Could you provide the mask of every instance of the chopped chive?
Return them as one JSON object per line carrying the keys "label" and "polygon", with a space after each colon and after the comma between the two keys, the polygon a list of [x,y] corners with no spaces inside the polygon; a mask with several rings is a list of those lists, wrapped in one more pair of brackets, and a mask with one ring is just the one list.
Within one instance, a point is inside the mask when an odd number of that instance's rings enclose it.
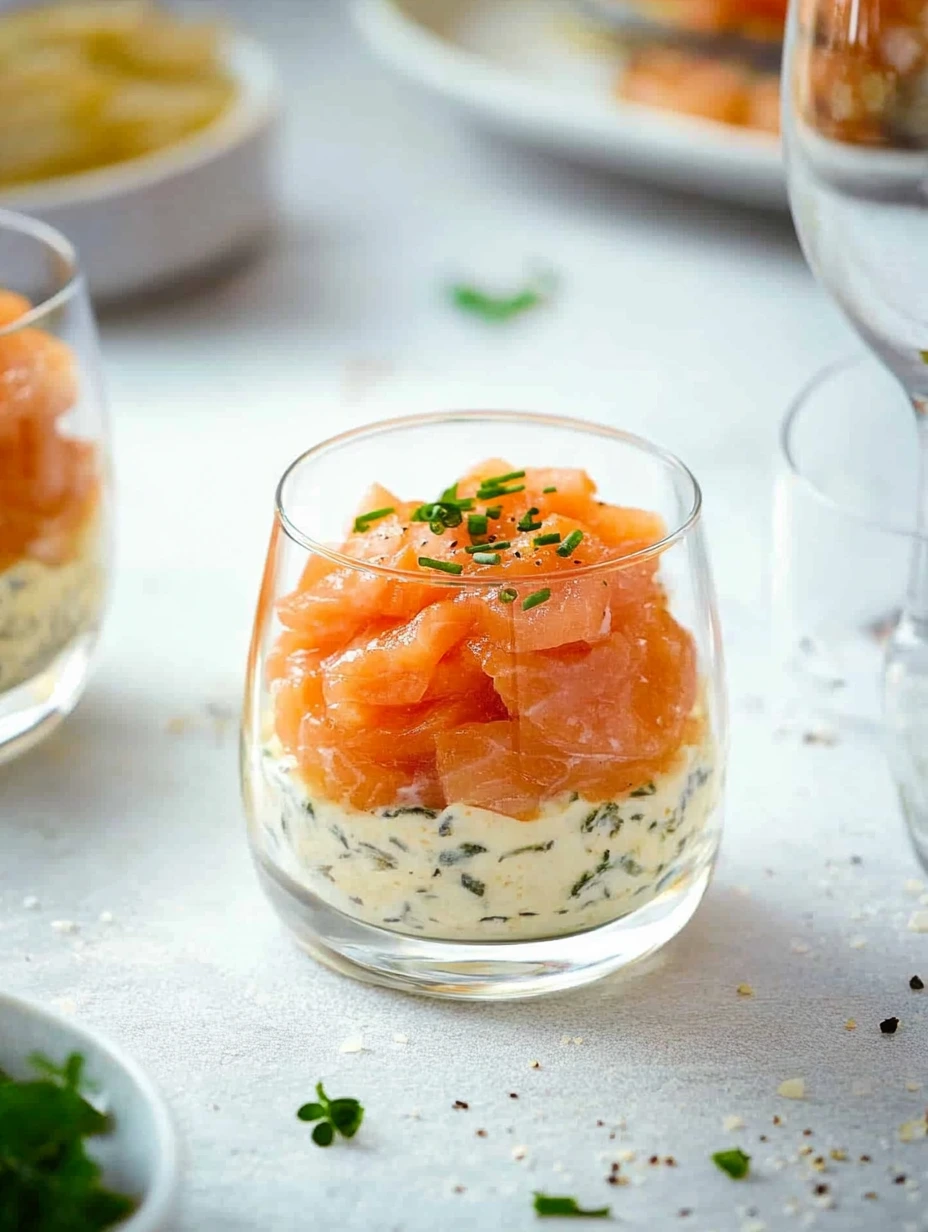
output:
{"label": "chopped chive", "polygon": [[516,494],[525,490],[525,484],[518,485],[481,487],[475,497],[479,500],[495,499],[499,497]]}
{"label": "chopped chive", "polygon": [[429,523],[430,530],[437,535],[443,534],[445,529],[445,524],[439,520],[434,520]]}
{"label": "chopped chive", "polygon": [[502,485],[513,480],[524,478],[526,474],[524,469],[505,474],[505,475],[491,477],[481,480],[480,486],[483,488]]}
{"label": "chopped chive", "polygon": [[535,537],[533,543],[535,547],[539,547],[561,543],[561,534],[554,532]]}
{"label": "chopped chive", "polygon": [[517,596],[516,590],[509,588],[503,588],[498,593],[498,597],[500,601],[506,604],[511,604],[516,600]]}
{"label": "chopped chive", "polygon": [[486,535],[488,530],[488,519],[486,515],[476,514],[468,514],[468,532],[471,536],[476,537]]}
{"label": "chopped chive", "polygon": [[471,555],[488,551],[498,552],[507,549],[511,546],[509,542],[496,542],[492,543],[484,543],[465,546],[464,551]]}
{"label": "chopped chive", "polygon": [[446,489],[445,489],[440,498],[441,502],[448,502],[457,500],[458,483],[456,482]]}
{"label": "chopped chive", "polygon": [[354,531],[357,533],[362,533],[368,529],[371,523],[395,512],[394,507],[385,507],[356,517],[354,524]]}
{"label": "chopped chive", "polygon": [[550,589],[544,588],[526,597],[522,603],[522,610],[527,611],[548,601],[551,595]]}
{"label": "chopped chive", "polygon": [[574,530],[557,550],[558,555],[565,558],[570,556],[583,540],[583,532],[579,530]]}
{"label": "chopped chive", "polygon": [[523,516],[517,524],[517,530],[524,532],[532,531],[539,528],[541,523],[534,520],[539,511],[538,507],[531,507]]}
{"label": "chopped chive", "polygon": [[558,489],[556,486],[550,486],[543,488],[543,494],[549,494],[556,493]]}
{"label": "chopped chive", "polygon": [[473,560],[476,564],[487,565],[496,565],[500,563],[501,558],[499,552],[478,552],[473,554]]}
{"label": "chopped chive", "polygon": [[502,506],[495,505],[493,506],[487,507],[486,512],[487,517],[494,520],[499,519],[502,513]]}
{"label": "chopped chive", "polygon": [[462,573],[464,567],[459,563],[448,561],[441,561],[426,557],[418,557],[418,564],[423,567],[428,568],[455,575]]}

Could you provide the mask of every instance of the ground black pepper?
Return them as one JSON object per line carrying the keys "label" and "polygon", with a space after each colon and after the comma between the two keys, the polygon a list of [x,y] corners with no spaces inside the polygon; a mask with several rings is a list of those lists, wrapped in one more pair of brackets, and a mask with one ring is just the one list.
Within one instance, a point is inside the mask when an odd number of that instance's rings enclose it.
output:
{"label": "ground black pepper", "polygon": [[465,1110],[469,1110],[469,1105],[467,1102],[460,1100],[455,1100],[453,1106],[454,1109]]}

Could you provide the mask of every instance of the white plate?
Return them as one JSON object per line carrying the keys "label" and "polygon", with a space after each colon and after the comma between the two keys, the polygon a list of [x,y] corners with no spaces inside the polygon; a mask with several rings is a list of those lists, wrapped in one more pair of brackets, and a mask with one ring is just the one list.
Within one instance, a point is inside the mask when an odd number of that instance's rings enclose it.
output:
{"label": "white plate", "polygon": [[238,86],[237,99],[226,113],[202,131],[163,150],[110,167],[44,181],[0,193],[0,206],[37,217],[61,231],[76,247],[94,296],[109,299],[148,290],[212,265],[254,240],[268,225],[273,214],[272,161],[274,131],[279,109],[277,78],[269,54],[253,40],[238,35],[228,43],[227,60]]}
{"label": "white plate", "polygon": [[140,1204],[132,1216],[118,1225],[119,1232],[152,1232],[167,1228],[176,1195],[179,1169],[177,1144],[169,1115],[159,1094],[137,1064],[98,1034],[47,1011],[44,1007],[0,993],[0,1067],[18,1080],[36,1077],[28,1059],[34,1051],[61,1065],[71,1052],[79,1052],[86,1058],[86,1076],[114,1119],[113,1133],[93,1140],[93,1153],[102,1166],[104,1182],[112,1188],[138,1198]]}
{"label": "white plate", "polygon": [[611,92],[620,68],[615,53],[583,48],[566,34],[568,20],[576,17],[576,6],[561,0],[355,0],[356,22],[373,50],[396,69],[500,131],[557,152],[689,190],[756,205],[783,208],[787,201],[779,143],[776,138],[617,100]]}

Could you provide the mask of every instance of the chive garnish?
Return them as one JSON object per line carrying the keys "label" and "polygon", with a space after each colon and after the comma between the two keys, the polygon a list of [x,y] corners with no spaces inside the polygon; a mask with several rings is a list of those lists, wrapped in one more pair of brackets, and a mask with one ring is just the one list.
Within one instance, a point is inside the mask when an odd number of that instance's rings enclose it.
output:
{"label": "chive garnish", "polygon": [[554,532],[535,537],[533,543],[535,547],[540,547],[561,543],[561,534]]}
{"label": "chive garnish", "polygon": [[501,558],[499,552],[478,552],[473,554],[473,560],[476,564],[487,565],[496,565],[500,563]]}
{"label": "chive garnish", "polygon": [[536,515],[541,511],[536,507],[531,507],[523,516],[517,524],[517,529],[522,532],[528,532],[539,528],[542,523],[534,520]]}
{"label": "chive garnish", "polygon": [[441,561],[426,557],[418,557],[418,564],[423,567],[432,569],[455,575],[462,573],[464,567],[460,563],[448,561]]}
{"label": "chive garnish", "polygon": [[495,505],[487,508],[486,513],[487,517],[494,520],[499,519],[502,513],[502,506]]}
{"label": "chive garnish", "polygon": [[522,604],[522,610],[527,611],[548,601],[551,594],[550,589],[544,588],[526,597]]}
{"label": "chive garnish", "polygon": [[498,597],[500,601],[506,604],[511,604],[517,599],[517,592],[511,588],[503,588],[498,593]]}
{"label": "chive garnish", "polygon": [[476,495],[477,500],[487,500],[510,495],[516,494],[525,490],[525,484],[505,486],[494,485],[487,487],[481,486]]}
{"label": "chive garnish", "polygon": [[579,530],[574,530],[557,550],[558,555],[565,558],[570,556],[583,540],[583,532]]}
{"label": "chive garnish", "polygon": [[486,543],[465,546],[464,551],[471,555],[488,551],[498,552],[510,548],[511,544],[507,541],[502,542]]}
{"label": "chive garnish", "polygon": [[452,502],[457,500],[458,485],[457,481],[443,492],[440,498],[441,502]]}
{"label": "chive garnish", "polygon": [[498,486],[514,480],[524,478],[526,474],[524,469],[497,476],[489,477],[481,480],[479,485],[483,488]]}
{"label": "chive garnish", "polygon": [[556,493],[558,490],[556,486],[548,486],[542,489],[543,494],[549,494]]}
{"label": "chive garnish", "polygon": [[468,532],[472,537],[476,537],[486,535],[488,530],[488,517],[484,514],[472,514],[468,514]]}
{"label": "chive garnish", "polygon": [[395,512],[394,507],[385,507],[356,517],[354,524],[354,531],[357,533],[362,533],[368,529],[371,523]]}

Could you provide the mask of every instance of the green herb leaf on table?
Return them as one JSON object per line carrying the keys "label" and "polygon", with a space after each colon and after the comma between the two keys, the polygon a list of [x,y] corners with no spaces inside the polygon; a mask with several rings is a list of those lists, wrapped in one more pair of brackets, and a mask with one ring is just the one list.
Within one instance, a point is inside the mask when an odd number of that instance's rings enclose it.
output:
{"label": "green herb leaf on table", "polygon": [[0,1228],[47,1232],[100,1232],[130,1215],[136,1205],[133,1199],[102,1187],[100,1165],[86,1153],[84,1139],[109,1133],[112,1120],[83,1098],[83,1056],[74,1052],[60,1067],[41,1055],[30,1058],[34,1069],[41,1075],[37,1080],[15,1081],[5,1074],[0,1086]]}
{"label": "green herb leaf on table", "polygon": [[457,283],[450,290],[452,303],[458,310],[477,317],[488,323],[505,323],[549,302],[554,288],[552,279],[546,279],[528,285],[516,292],[509,294],[495,294],[469,283]]}
{"label": "green herb leaf on table", "polygon": [[353,1138],[360,1127],[364,1116],[364,1109],[357,1099],[349,1098],[339,1098],[329,1100],[320,1081],[316,1086],[317,1101],[309,1102],[301,1106],[297,1111],[297,1118],[305,1122],[316,1122],[311,1138],[318,1147],[329,1147],[334,1140],[336,1132],[346,1139]]}
{"label": "green herb leaf on table", "polygon": [[748,1175],[751,1157],[739,1148],[734,1148],[714,1153],[711,1158],[718,1168],[723,1171],[733,1179],[738,1180],[743,1179]]}
{"label": "green herb leaf on table", "polygon": [[540,1217],[565,1217],[607,1219],[611,1217],[611,1207],[605,1207],[592,1209],[580,1207],[575,1198],[568,1196],[550,1196],[536,1191],[534,1195],[534,1211]]}

